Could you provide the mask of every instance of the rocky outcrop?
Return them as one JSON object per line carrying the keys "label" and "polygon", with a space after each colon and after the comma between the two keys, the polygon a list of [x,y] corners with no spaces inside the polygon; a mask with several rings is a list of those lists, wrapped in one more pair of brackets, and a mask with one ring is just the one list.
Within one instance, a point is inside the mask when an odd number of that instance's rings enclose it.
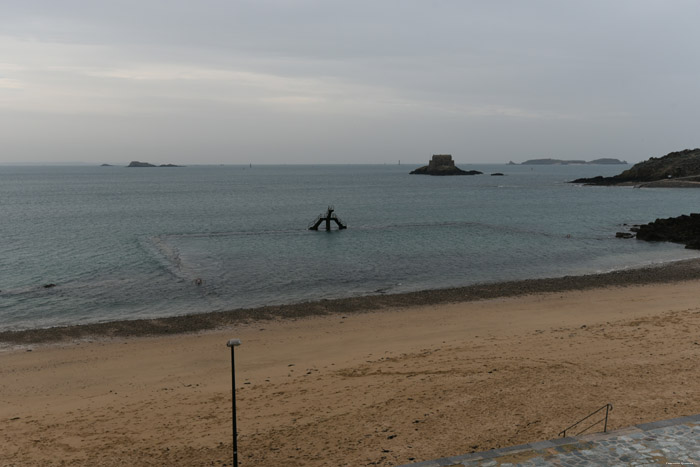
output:
{"label": "rocky outcrop", "polygon": [[645,225],[641,225],[631,230],[636,230],[636,236],[638,240],[653,241],[663,241],[683,244],[690,249],[700,249],[700,214],[694,213],[689,215],[683,215],[675,218],[657,219],[655,221]]}
{"label": "rocky outcrop", "polygon": [[433,155],[427,166],[424,166],[410,172],[410,174],[419,174],[443,176],[450,175],[475,175],[482,174],[482,172],[474,170],[469,171],[465,171],[458,168],[455,165],[451,155]]}
{"label": "rocky outcrop", "polygon": [[580,178],[571,182],[589,185],[636,185],[648,187],[700,187],[700,148],[696,148],[670,153],[660,158],[653,157],[646,161],[636,164],[631,168],[615,176],[609,177]]}

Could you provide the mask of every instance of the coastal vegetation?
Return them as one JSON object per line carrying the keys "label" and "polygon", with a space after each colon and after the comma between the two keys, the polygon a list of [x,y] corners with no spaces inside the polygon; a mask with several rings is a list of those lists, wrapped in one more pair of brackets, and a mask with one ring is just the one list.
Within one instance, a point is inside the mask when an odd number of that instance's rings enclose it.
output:
{"label": "coastal vegetation", "polygon": [[660,158],[652,157],[646,161],[639,163],[617,175],[610,177],[599,176],[591,178],[580,178],[571,182],[588,185],[618,186],[633,185],[643,187],[700,187],[700,148],[688,149],[682,151],[672,152]]}
{"label": "coastal vegetation", "polygon": [[[700,187],[700,148],[672,152],[660,158],[654,157],[639,163],[617,175],[610,177],[599,176],[591,178],[583,178],[577,179],[572,182],[587,185],[679,188]],[[644,225],[636,225],[630,228],[630,232],[619,232],[615,235],[619,238],[635,238],[647,241],[664,241],[683,244],[690,249],[700,249],[700,214],[695,213],[671,218],[659,219]]]}

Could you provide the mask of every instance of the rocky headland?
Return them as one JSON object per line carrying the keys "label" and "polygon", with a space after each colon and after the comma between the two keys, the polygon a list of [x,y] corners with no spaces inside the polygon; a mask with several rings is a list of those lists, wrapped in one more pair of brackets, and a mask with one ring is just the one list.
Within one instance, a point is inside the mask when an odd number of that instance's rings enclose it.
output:
{"label": "rocky headland", "polygon": [[451,175],[478,175],[484,173],[476,170],[464,171],[455,166],[452,156],[446,154],[444,155],[433,155],[427,166],[424,166],[410,172],[410,174],[418,174],[442,176]]}
{"label": "rocky headland", "polygon": [[598,176],[591,178],[581,178],[570,182],[588,185],[617,186],[662,187],[700,187],[700,148],[672,152],[660,158],[653,157],[646,161],[639,163],[615,176],[609,177]]}

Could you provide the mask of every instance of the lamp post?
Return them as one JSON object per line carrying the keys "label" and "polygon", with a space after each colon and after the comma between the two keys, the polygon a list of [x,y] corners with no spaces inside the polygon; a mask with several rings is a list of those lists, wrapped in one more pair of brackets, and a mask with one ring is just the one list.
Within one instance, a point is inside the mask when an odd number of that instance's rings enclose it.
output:
{"label": "lamp post", "polygon": [[237,439],[236,417],[235,378],[235,370],[234,347],[241,345],[240,339],[230,339],[226,345],[231,348],[231,359],[232,381],[232,421],[233,443],[233,467],[238,467]]}

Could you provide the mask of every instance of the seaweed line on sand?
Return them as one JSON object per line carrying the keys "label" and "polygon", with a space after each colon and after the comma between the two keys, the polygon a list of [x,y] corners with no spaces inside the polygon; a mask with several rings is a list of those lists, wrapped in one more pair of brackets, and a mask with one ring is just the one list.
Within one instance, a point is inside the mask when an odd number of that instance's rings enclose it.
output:
{"label": "seaweed line on sand", "polygon": [[92,337],[131,337],[181,334],[215,329],[235,324],[274,319],[293,319],[318,315],[357,313],[424,305],[436,305],[542,293],[550,293],[610,287],[620,287],[660,283],[669,283],[700,279],[700,259],[691,259],[659,265],[594,274],[479,284],[456,288],[438,289],[388,295],[372,295],[275,306],[271,306],[150,319],[127,320],[90,324],[0,332],[0,344],[34,344],[76,340]]}

